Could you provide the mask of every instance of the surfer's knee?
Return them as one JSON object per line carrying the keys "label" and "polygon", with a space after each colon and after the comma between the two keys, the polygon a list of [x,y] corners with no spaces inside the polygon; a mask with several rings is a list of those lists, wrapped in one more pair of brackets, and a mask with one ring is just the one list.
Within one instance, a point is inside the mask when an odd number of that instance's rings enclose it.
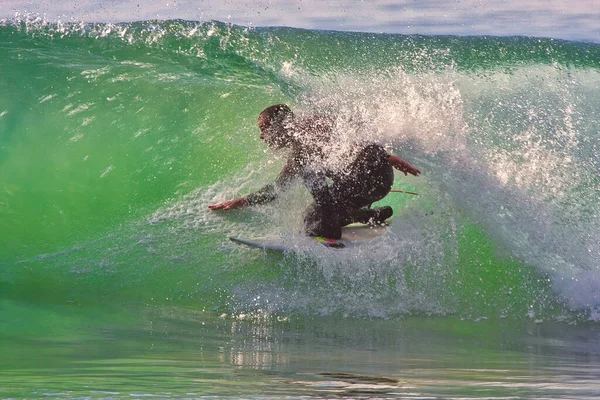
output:
{"label": "surfer's knee", "polygon": [[341,226],[338,221],[337,214],[329,207],[325,207],[321,206],[316,203],[312,203],[304,212],[304,224],[305,234],[308,236],[321,236],[332,239],[340,239],[342,234]]}

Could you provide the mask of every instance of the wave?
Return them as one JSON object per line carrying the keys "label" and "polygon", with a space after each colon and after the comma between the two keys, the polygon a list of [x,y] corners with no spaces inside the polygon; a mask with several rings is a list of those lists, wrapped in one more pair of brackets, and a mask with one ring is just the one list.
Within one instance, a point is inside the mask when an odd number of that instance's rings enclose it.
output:
{"label": "wave", "polygon": [[[276,28],[246,28],[215,22],[159,21],[119,24],[51,24],[37,19],[1,23],[0,85],[0,180],[5,188],[0,195],[0,213],[5,230],[0,236],[0,254],[8,265],[0,274],[7,295],[33,298],[43,291],[71,299],[126,298],[147,301],[174,301],[227,312],[307,313],[389,317],[413,313],[454,314],[464,317],[595,318],[600,286],[599,208],[600,90],[600,45],[523,37],[452,37],[385,35]],[[260,109],[278,102],[287,102],[303,113],[326,113],[336,120],[336,130],[343,142],[366,137],[382,142],[423,171],[422,178],[397,179],[397,187],[420,191],[418,199],[392,195],[384,200],[398,214],[387,237],[363,253],[343,256],[305,251],[304,256],[275,256],[238,248],[224,240],[229,234],[296,236],[308,194],[299,186],[270,206],[226,214],[209,212],[207,204],[254,190],[277,175],[283,155],[265,153],[254,124]]]}

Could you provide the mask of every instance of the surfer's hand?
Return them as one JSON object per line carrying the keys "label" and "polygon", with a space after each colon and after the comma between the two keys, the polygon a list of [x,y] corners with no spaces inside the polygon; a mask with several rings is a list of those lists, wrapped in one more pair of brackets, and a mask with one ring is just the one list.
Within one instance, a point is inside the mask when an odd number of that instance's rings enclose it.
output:
{"label": "surfer's hand", "polygon": [[415,168],[407,162],[399,157],[390,155],[388,159],[389,163],[395,168],[404,173],[404,175],[410,174],[416,176],[418,176],[421,172],[419,169]]}
{"label": "surfer's hand", "polygon": [[214,210],[226,210],[235,209],[243,207],[247,205],[247,198],[245,197],[241,197],[243,198],[240,198],[212,205],[209,205],[209,209]]}

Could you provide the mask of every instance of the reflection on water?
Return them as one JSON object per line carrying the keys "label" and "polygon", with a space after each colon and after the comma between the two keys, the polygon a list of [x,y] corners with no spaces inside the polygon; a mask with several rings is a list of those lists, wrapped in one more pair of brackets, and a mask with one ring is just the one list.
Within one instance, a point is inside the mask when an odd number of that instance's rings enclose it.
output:
{"label": "reflection on water", "polygon": [[486,35],[505,36],[520,35],[600,42],[600,3],[595,0],[581,0],[570,2],[559,0],[532,0],[525,2],[518,0],[497,1],[475,0],[379,0],[371,1],[337,0],[314,1],[300,0],[257,0],[250,2],[211,0],[145,1],[142,6],[136,2],[121,1],[107,2],[99,0],[29,2],[24,0],[6,0],[0,7],[0,18],[27,13],[52,20],[71,20],[91,22],[114,22],[158,19],[217,20],[250,26],[286,26],[315,29],[437,35]]}
{"label": "reflection on water", "polygon": [[[281,367],[290,363],[290,359],[284,348],[283,342],[277,339],[286,335],[281,325],[275,325],[272,318],[259,318],[260,321],[255,321],[248,323],[243,319],[231,321],[231,340],[229,344],[227,352],[224,351],[220,358],[223,363],[228,362],[233,366],[263,370],[276,370]],[[225,357],[228,352],[229,358]]]}
{"label": "reflection on water", "polygon": [[[600,337],[594,325],[571,326],[488,320],[478,323],[446,318],[428,318],[414,317],[393,321],[357,319],[311,318],[283,320],[261,317],[234,318],[175,308],[148,308],[133,310],[94,311],[44,306],[43,312],[53,312],[52,333],[43,340],[28,338],[15,327],[2,333],[0,368],[0,397],[121,397],[138,396],[198,398],[203,396],[258,398],[290,398],[356,397],[377,395],[388,397],[481,397],[580,398],[591,397],[600,392]],[[11,312],[12,304],[2,303],[2,311]]]}

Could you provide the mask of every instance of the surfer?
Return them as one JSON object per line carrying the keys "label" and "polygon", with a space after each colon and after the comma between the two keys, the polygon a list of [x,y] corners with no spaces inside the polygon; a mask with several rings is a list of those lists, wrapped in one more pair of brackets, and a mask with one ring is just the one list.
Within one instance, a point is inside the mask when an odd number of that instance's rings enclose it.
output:
{"label": "surfer", "polygon": [[333,239],[340,239],[342,227],[355,222],[379,224],[393,215],[393,209],[388,206],[370,209],[371,204],[384,198],[390,192],[394,178],[393,167],[404,173],[418,176],[420,171],[401,158],[390,154],[380,145],[375,143],[360,144],[355,151],[356,157],[343,168],[331,168],[327,161],[328,151],[332,145],[332,122],[323,117],[297,118],[287,105],[279,104],[268,107],[260,113],[258,120],[260,136],[271,149],[289,148],[291,152],[286,163],[275,182],[247,196],[208,206],[212,210],[230,210],[252,205],[267,203],[277,198],[278,192],[288,186],[294,178],[301,178],[312,195],[315,201],[304,211],[305,233],[310,236],[322,236]]}

